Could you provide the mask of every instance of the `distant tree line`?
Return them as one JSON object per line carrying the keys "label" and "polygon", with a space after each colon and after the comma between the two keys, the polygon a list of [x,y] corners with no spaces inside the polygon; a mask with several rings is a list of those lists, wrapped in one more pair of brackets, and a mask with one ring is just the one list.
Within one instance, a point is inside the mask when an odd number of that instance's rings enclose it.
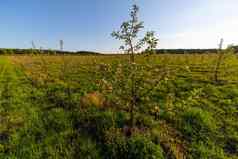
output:
{"label": "distant tree line", "polygon": [[[59,55],[116,55],[114,54],[108,54],[96,52],[90,51],[67,51],[53,50],[29,49],[16,49],[0,48],[0,55],[6,55],[17,54],[21,55],[30,54],[38,54]],[[218,49],[156,49],[154,52],[157,54],[202,54],[213,53],[217,53]],[[238,53],[238,45],[232,45],[228,47],[233,49],[235,53]]]}
{"label": "distant tree line", "polygon": [[218,49],[160,49],[156,50],[156,53],[159,54],[201,54],[212,53],[216,53]]}
{"label": "distant tree line", "polygon": [[233,49],[235,53],[238,53],[238,45],[230,45],[229,48]]}
{"label": "distant tree line", "polygon": [[64,54],[73,55],[96,55],[100,54],[100,53],[89,51],[68,51],[52,50],[47,50],[43,49],[45,50],[39,49],[12,49],[4,48],[0,48],[0,55],[6,55],[17,54],[21,55],[32,54],[41,54],[56,55],[54,54],[61,55],[66,55]]}

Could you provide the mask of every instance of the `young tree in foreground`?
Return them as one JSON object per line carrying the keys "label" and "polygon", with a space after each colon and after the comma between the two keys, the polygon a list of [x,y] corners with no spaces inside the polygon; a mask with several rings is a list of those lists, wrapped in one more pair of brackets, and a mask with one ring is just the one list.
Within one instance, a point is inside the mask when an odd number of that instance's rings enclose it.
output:
{"label": "young tree in foreground", "polygon": [[137,105],[137,97],[138,99],[137,93],[137,89],[136,84],[137,86],[135,70],[137,66],[136,64],[135,57],[137,53],[146,47],[145,51],[149,54],[153,52],[153,51],[156,47],[158,43],[158,39],[156,38],[154,33],[153,31],[149,32],[147,32],[143,39],[138,40],[138,33],[144,28],[143,23],[144,22],[139,21],[138,16],[139,8],[137,5],[133,5],[131,10],[130,13],[130,20],[123,22],[121,26],[119,31],[114,31],[111,35],[124,43],[120,48],[121,49],[127,54],[129,55],[129,60],[130,72],[131,76],[129,76],[131,83],[130,104],[129,108],[130,114],[130,124],[131,128],[134,127],[134,112],[135,108]]}

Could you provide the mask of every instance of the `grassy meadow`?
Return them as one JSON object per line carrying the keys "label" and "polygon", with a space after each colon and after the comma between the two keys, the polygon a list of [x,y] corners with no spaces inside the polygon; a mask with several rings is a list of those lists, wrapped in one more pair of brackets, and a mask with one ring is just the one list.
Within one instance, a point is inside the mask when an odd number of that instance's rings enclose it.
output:
{"label": "grassy meadow", "polygon": [[[219,69],[216,68],[219,58],[219,54],[166,54],[146,56],[137,54],[134,66],[128,65],[128,55],[98,55],[94,56],[64,55],[12,55],[0,56],[0,159],[128,159],[238,159],[238,58],[236,54],[226,53],[220,62]],[[137,94],[133,128],[129,128],[130,108],[129,110],[131,81],[129,80],[132,75],[136,77],[136,88]],[[213,79],[217,71],[217,80]]]}

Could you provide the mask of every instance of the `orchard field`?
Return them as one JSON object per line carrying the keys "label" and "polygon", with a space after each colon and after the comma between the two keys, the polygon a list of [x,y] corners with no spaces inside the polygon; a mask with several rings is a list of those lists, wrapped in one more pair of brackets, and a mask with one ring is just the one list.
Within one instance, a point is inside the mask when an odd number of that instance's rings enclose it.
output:
{"label": "orchard field", "polygon": [[[103,55],[91,56],[67,55],[39,55],[41,54],[0,56],[0,159],[107,159],[181,159],[185,158],[196,159],[238,159],[238,56],[227,50],[221,58],[219,54],[170,54],[145,56],[137,54],[134,65],[128,64],[128,55]],[[131,91],[132,81],[136,91],[135,106],[132,111],[129,106],[131,101]],[[135,77],[134,81],[129,80],[131,76]],[[133,119],[131,124],[132,114]]]}

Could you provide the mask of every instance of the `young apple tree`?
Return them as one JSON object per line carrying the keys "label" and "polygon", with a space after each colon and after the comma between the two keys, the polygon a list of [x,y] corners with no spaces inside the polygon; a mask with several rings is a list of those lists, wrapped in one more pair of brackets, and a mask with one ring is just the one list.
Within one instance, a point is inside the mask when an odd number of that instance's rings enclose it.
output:
{"label": "young apple tree", "polygon": [[131,10],[130,13],[130,19],[127,21],[123,22],[121,26],[120,27],[119,31],[115,31],[110,35],[115,38],[121,41],[122,41],[123,45],[119,47],[125,52],[125,53],[129,55],[129,64],[130,76],[128,76],[130,85],[130,100],[129,105],[130,119],[130,127],[133,128],[134,126],[134,119],[135,109],[137,106],[137,102],[139,97],[138,94],[138,88],[137,86],[139,82],[136,80],[138,80],[136,72],[138,66],[136,63],[136,58],[135,60],[136,54],[140,53],[144,48],[146,54],[150,54],[153,53],[153,52],[156,47],[158,43],[158,39],[155,37],[155,33],[153,31],[147,32],[143,38],[141,39],[138,38],[138,33],[144,28],[143,23],[144,22],[139,21],[138,15],[139,9],[138,5],[133,5]]}

